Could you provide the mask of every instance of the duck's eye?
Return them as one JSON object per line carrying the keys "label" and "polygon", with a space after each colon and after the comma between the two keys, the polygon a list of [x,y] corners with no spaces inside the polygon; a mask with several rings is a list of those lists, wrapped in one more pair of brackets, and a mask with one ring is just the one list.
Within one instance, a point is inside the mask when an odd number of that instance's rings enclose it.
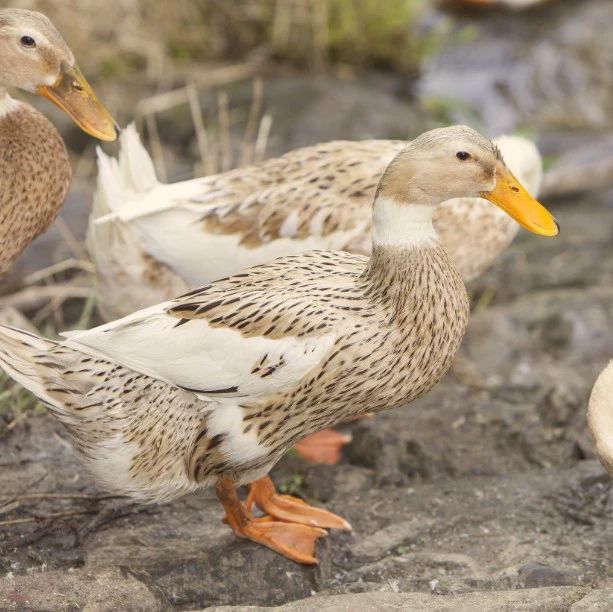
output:
{"label": "duck's eye", "polygon": [[465,151],[460,151],[456,153],[456,156],[459,160],[464,161],[468,160],[471,157],[469,153]]}
{"label": "duck's eye", "polygon": [[36,41],[30,36],[25,35],[21,37],[20,42],[23,46],[28,48],[32,48],[36,46]]}

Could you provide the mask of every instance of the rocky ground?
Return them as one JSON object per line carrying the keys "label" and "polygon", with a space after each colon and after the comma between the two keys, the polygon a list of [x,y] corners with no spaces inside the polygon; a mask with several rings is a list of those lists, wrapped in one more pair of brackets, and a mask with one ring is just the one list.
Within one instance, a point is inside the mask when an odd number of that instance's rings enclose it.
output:
{"label": "rocky ground", "polygon": [[[468,335],[452,372],[431,394],[410,406],[346,427],[353,437],[339,466],[311,466],[291,455],[275,468],[273,479],[287,490],[345,516],[355,528],[352,534],[333,533],[318,545],[319,566],[300,567],[263,548],[235,538],[220,521],[222,510],[209,490],[163,506],[136,507],[104,495],[84,472],[60,425],[43,413],[23,419],[0,412],[0,610],[160,610],[219,609],[260,610],[257,606],[283,606],[282,610],[570,610],[580,612],[613,610],[613,522],[613,483],[595,458],[585,422],[586,403],[593,381],[613,353],[613,193],[602,190],[552,202],[563,231],[555,241],[522,234],[495,267],[471,287],[473,314]],[[465,102],[489,104],[478,109],[488,132],[536,124],[542,148],[551,155],[566,152],[567,167],[576,167],[579,148],[595,151],[595,140],[610,153],[613,143],[601,133],[610,128],[602,62],[610,61],[609,37],[593,35],[593,26],[611,6],[601,0],[577,3],[560,0],[542,8],[542,21],[514,16],[487,15],[472,54],[441,54],[426,71],[421,87],[421,104],[406,96],[400,79],[375,74],[357,81],[278,78],[265,87],[276,119],[272,152],[331,138],[401,137],[420,130],[430,96],[485,94]],[[547,97],[545,106],[506,95],[503,107],[486,93],[534,92],[521,86],[527,73],[531,83],[543,83],[538,74],[555,74],[574,96],[557,95],[570,105],[563,112],[581,131],[560,124]],[[47,264],[64,247],[53,229],[23,258],[12,281]],[[83,231],[91,188],[77,185],[63,215],[77,236]],[[507,23],[509,40],[528,45],[518,56],[507,47],[504,56],[519,59],[510,71],[489,53]],[[460,58],[473,66],[476,86],[452,86]],[[587,57],[585,84],[596,91],[587,105],[573,76]],[[575,50],[547,72],[562,42]],[[172,130],[162,125],[162,138],[172,138]],[[550,24],[549,37],[537,25]]]}
{"label": "rocky ground", "polygon": [[[494,269],[473,288],[474,316],[455,370],[428,396],[410,406],[349,427],[353,437],[338,467],[312,466],[290,456],[274,470],[275,482],[346,517],[354,526],[353,534],[334,533],[319,545],[319,567],[300,567],[250,542],[238,541],[220,521],[221,509],[209,491],[163,506],[127,507],[122,500],[104,498],[83,471],[60,425],[43,413],[10,427],[4,424],[0,441],[2,480],[0,524],[0,609],[178,609],[193,609],[227,605],[278,605],[310,597],[290,610],[422,607],[426,609],[499,609],[586,610],[611,609],[613,590],[611,567],[613,493],[611,480],[595,459],[585,425],[585,406],[593,380],[613,352],[613,214],[607,194],[596,193],[580,201],[559,202],[554,208],[563,232],[555,241],[522,235]],[[349,600],[331,598],[352,592]]]}

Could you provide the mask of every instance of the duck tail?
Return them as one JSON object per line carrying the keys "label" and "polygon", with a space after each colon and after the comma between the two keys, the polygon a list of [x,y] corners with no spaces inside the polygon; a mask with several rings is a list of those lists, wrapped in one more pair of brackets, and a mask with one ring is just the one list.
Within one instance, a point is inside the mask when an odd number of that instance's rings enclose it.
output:
{"label": "duck tail", "polygon": [[58,400],[49,390],[50,382],[58,386],[58,369],[64,367],[62,363],[54,360],[48,353],[59,344],[29,332],[0,324],[0,368],[10,377],[36,396],[54,412],[64,412],[64,408]]}
{"label": "duck tail", "polygon": [[112,157],[103,152],[101,148],[97,147],[98,167],[98,185],[94,200],[94,216],[98,217],[113,212],[120,213],[122,209],[134,196],[152,189],[159,185],[152,159],[143,145],[135,126],[132,122],[120,133],[120,150],[118,159]]}
{"label": "duck tail", "polygon": [[142,282],[143,265],[142,259],[144,250],[137,232],[126,221],[137,206],[138,196],[159,186],[152,160],[142,143],[133,123],[121,131],[119,159],[111,157],[98,148],[98,181],[87,231],[86,245],[96,271],[96,289],[98,310],[107,321],[123,313],[115,310],[115,301],[122,302],[114,293],[118,287],[117,277],[127,278],[120,283],[127,287]]}

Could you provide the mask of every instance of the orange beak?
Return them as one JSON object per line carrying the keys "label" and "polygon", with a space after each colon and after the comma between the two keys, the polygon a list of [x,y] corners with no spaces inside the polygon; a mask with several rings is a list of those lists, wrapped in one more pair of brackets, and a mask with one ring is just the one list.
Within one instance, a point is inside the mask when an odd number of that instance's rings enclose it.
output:
{"label": "orange beak", "polygon": [[108,111],[99,101],[95,93],[77,66],[69,67],[63,63],[60,75],[56,82],[50,86],[39,86],[37,92],[55,104],[71,117],[82,130],[94,137],[104,141],[113,141],[117,139],[118,131],[117,125]]}
{"label": "orange beak", "polygon": [[493,190],[488,192],[481,192],[480,196],[493,203],[504,211],[526,229],[536,234],[544,236],[556,236],[559,232],[559,225],[551,213],[542,205],[530,195],[514,176],[504,165],[499,165],[496,174],[496,184]]}

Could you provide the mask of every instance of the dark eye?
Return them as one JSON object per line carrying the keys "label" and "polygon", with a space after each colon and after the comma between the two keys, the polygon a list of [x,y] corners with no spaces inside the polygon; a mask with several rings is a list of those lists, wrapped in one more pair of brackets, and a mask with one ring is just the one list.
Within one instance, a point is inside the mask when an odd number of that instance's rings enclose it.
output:
{"label": "dark eye", "polygon": [[456,153],[456,156],[459,160],[464,161],[468,160],[471,157],[469,153],[465,151],[460,151]]}
{"label": "dark eye", "polygon": [[36,41],[30,36],[21,36],[20,42],[23,46],[28,48],[32,48],[36,46]]}

